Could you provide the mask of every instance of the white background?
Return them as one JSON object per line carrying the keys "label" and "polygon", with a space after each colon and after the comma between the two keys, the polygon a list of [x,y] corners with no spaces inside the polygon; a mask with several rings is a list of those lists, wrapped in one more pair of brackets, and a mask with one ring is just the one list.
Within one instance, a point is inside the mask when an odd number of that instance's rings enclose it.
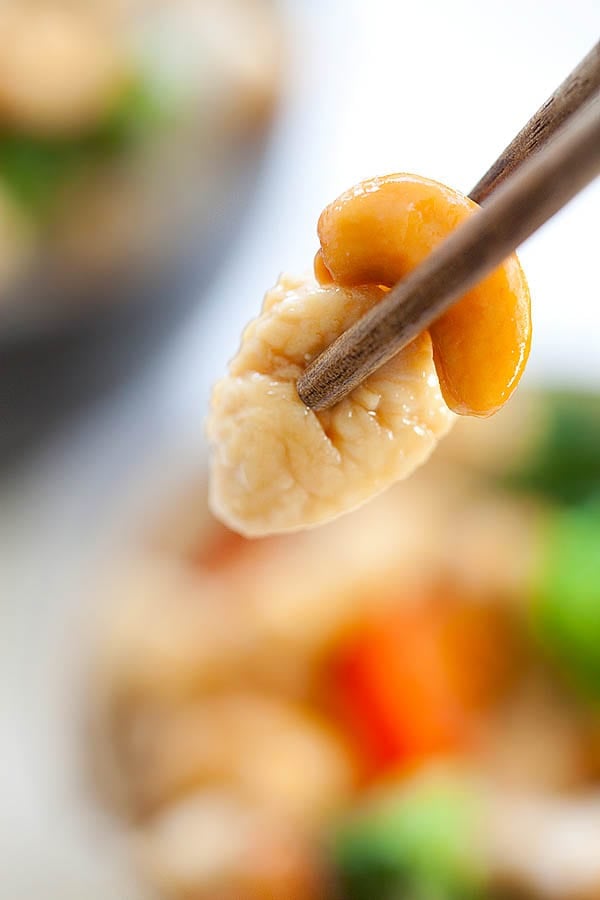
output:
{"label": "white background", "polygon": [[[427,175],[468,191],[516,131],[600,36],[599,0],[502,0],[444,0],[407,3],[397,0],[289,0],[293,33],[288,52],[291,81],[249,227],[236,245],[206,304],[144,382],[130,388],[112,408],[100,412],[48,450],[37,466],[4,486],[0,503],[1,691],[0,844],[0,900],[69,900],[73,898],[131,900],[131,888],[114,888],[114,857],[81,822],[72,774],[75,758],[66,687],[78,641],[77,620],[90,617],[80,585],[86,563],[104,549],[126,505],[150,474],[155,482],[177,469],[185,457],[202,461],[202,425],[210,384],[235,349],[242,324],[259,309],[263,292],[283,269],[300,272],[309,268],[316,247],[315,224],[322,206],[351,184],[369,175],[405,170]],[[587,191],[523,248],[522,257],[533,291],[535,335],[528,380],[583,381],[600,386],[599,184]]]}

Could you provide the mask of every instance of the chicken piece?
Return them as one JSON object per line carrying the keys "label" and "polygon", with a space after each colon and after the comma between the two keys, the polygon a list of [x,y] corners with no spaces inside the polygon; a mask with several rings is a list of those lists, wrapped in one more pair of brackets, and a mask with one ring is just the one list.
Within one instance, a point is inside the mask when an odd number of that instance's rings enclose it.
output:
{"label": "chicken piece", "polygon": [[584,789],[593,775],[593,762],[588,751],[590,731],[586,718],[574,704],[572,696],[566,695],[548,680],[547,673],[521,667],[519,680],[506,702],[495,711],[479,734],[478,763],[485,773],[504,789],[526,792],[551,793],[574,791]]}
{"label": "chicken piece", "polygon": [[532,896],[558,900],[596,900],[600,895],[600,797],[597,793],[579,797],[528,795],[493,791],[489,801],[487,825],[490,862],[499,881],[531,892]]}
{"label": "chicken piece", "polygon": [[299,529],[328,521],[359,506],[422,464],[454,421],[442,398],[433,362],[430,337],[422,335],[331,410],[315,412],[306,408],[297,394],[295,382],[310,361],[384,296],[381,288],[345,289],[335,285],[325,286],[284,276],[265,299],[261,315],[247,327],[239,352],[230,365],[228,375],[215,386],[208,428],[212,449],[210,501],[213,512],[229,526],[249,536]]}
{"label": "chicken piece", "polygon": [[319,825],[347,801],[353,784],[354,768],[346,750],[334,732],[317,719],[296,706],[254,693],[243,692],[239,688],[234,692],[203,697],[199,703],[185,706],[150,707],[133,717],[126,763],[134,790],[137,812],[144,815],[203,785],[227,784],[235,793],[257,808],[307,828]]}
{"label": "chicken piece", "polygon": [[161,895],[176,900],[289,900],[310,900],[326,897],[321,881],[320,864],[302,836],[292,831],[280,820],[258,813],[233,794],[213,790],[194,794],[162,813],[135,837],[136,856],[143,874],[161,888]]}
{"label": "chicken piece", "polygon": [[5,4],[0,11],[0,122],[26,132],[45,136],[70,135],[92,127],[110,111],[130,77],[128,70],[111,34],[107,32],[101,19],[86,11],[55,2],[36,3],[19,2]]}
{"label": "chicken piece", "polygon": [[446,463],[450,462],[465,467],[486,477],[502,475],[517,468],[535,451],[547,429],[548,412],[539,396],[529,391],[517,393],[491,420],[469,417],[461,417],[440,452]]}
{"label": "chicken piece", "polygon": [[[97,667],[97,682],[112,699],[134,701],[149,694],[158,698],[180,693],[188,689],[209,689],[240,672],[238,663],[254,644],[248,627],[247,615],[237,615],[231,590],[221,580],[200,574],[178,562],[156,558],[140,558],[130,563],[116,578],[108,606],[107,620],[98,652]],[[107,603],[105,591],[100,590],[99,594]]]}
{"label": "chicken piece", "polygon": [[[516,609],[522,609],[528,598],[526,591],[538,564],[543,542],[545,520],[544,511],[528,500],[474,488],[471,495],[466,494],[455,506],[445,523],[445,531],[438,544],[438,566],[463,591],[489,598],[501,597]],[[444,469],[448,478],[447,463]]]}
{"label": "chicken piece", "polygon": [[261,0],[204,0],[196,11],[197,22],[189,26],[190,8],[181,25],[193,34],[193,41],[188,41],[190,56],[197,71],[198,80],[209,85],[204,101],[210,104],[234,125],[245,124],[251,127],[265,121],[278,99],[282,68],[282,34],[272,3]]}

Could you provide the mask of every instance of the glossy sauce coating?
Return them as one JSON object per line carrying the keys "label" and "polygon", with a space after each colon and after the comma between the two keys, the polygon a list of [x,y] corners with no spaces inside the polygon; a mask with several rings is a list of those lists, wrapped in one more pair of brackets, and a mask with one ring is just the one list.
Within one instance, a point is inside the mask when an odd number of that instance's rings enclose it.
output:
{"label": "glossy sauce coating", "polygon": [[[322,212],[318,227],[321,249],[315,264],[315,275],[322,284],[329,277],[344,287],[375,284],[392,287],[414,269],[457,227],[478,209],[477,204],[461,194],[431,180],[409,174],[397,174],[365,181],[343,194]],[[528,358],[531,338],[530,298],[526,280],[517,257],[513,254],[495,271],[469,292],[431,327],[434,361],[445,401],[454,412],[464,415],[487,416],[497,411],[511,395],[519,381]]]}

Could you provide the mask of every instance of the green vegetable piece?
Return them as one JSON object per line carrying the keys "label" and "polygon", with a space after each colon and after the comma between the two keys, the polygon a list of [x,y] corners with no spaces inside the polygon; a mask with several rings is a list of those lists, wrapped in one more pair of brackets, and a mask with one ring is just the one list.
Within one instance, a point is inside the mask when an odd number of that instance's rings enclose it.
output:
{"label": "green vegetable piece", "polygon": [[479,900],[485,895],[485,880],[482,862],[477,847],[478,803],[472,790],[458,778],[445,773],[430,773],[407,786],[398,788],[376,799],[351,819],[340,826],[334,839],[333,854],[340,880],[343,900],[467,900]]}
{"label": "green vegetable piece", "polygon": [[0,178],[17,203],[36,221],[44,220],[51,214],[61,190],[68,182],[90,166],[109,159],[143,138],[167,121],[170,114],[167,97],[153,83],[140,78],[133,82],[123,94],[106,119],[90,133],[76,137],[55,139],[12,133],[0,134]]}
{"label": "green vegetable piece", "polygon": [[130,84],[106,119],[91,137],[91,143],[98,147],[114,147],[118,149],[168,123],[174,114],[177,99],[158,83],[148,78],[139,77]]}
{"label": "green vegetable piece", "polygon": [[61,144],[24,137],[7,135],[0,138],[0,176],[14,199],[26,212],[38,217],[50,208],[58,188],[77,168],[81,160],[81,151],[75,142]]}
{"label": "green vegetable piece", "polygon": [[600,496],[579,507],[558,512],[550,523],[543,561],[534,586],[533,620],[535,629],[547,652],[561,664],[566,674],[592,697],[600,700]]}
{"label": "green vegetable piece", "polygon": [[511,487],[536,493],[562,503],[579,502],[600,489],[600,394],[564,391],[545,394],[542,401],[547,417],[547,425],[532,452],[515,471],[508,473],[508,483]]}

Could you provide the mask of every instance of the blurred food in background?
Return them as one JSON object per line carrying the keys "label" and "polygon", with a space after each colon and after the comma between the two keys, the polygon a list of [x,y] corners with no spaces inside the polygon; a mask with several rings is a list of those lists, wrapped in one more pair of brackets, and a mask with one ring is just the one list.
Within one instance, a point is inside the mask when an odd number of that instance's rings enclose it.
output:
{"label": "blurred food in background", "polygon": [[[9,0],[0,9],[0,221],[3,235],[0,291],[4,294],[36,266],[54,269],[66,266],[79,275],[121,262],[133,265],[137,255],[150,262],[152,248],[164,257],[168,226],[176,225],[179,240],[192,212],[188,196],[210,198],[211,179],[220,178],[217,152],[265,125],[277,96],[280,70],[280,34],[271,0],[199,0],[80,2],[73,0]],[[195,178],[193,191],[188,190],[192,174]]]}
{"label": "blurred food in background", "polygon": [[203,481],[185,487],[178,501],[162,511],[131,553],[99,588],[99,603],[105,612],[90,689],[92,720],[90,751],[99,798],[129,827],[132,855],[142,880],[168,900],[292,900],[299,898],[450,900],[533,897],[581,900],[600,897],[600,552],[600,396],[589,394],[521,394],[491,421],[461,420],[433,459],[413,477],[349,516],[314,531],[248,542],[209,518]]}
{"label": "blurred food in background", "polygon": [[0,470],[20,462],[78,412],[90,415],[96,404],[156,359],[170,337],[200,302],[242,225],[257,186],[284,80],[284,28],[277,0],[5,0],[0,6],[0,353],[2,357]]}

